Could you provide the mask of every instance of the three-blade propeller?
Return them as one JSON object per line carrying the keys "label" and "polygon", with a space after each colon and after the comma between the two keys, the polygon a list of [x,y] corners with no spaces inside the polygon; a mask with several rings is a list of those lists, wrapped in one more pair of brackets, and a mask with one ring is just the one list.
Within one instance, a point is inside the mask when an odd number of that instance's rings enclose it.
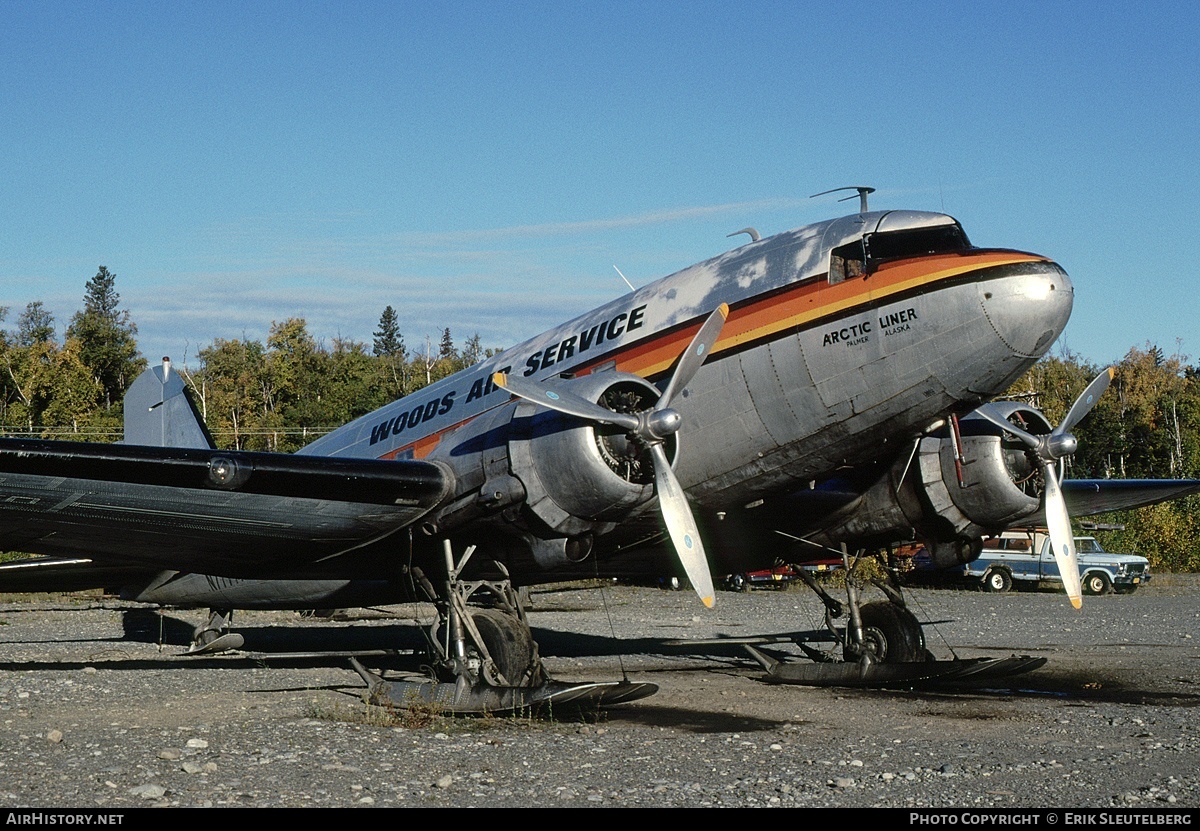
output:
{"label": "three-blade propeller", "polygon": [[680,414],[670,407],[671,402],[690,382],[707,357],[718,338],[729,312],[727,304],[721,304],[706,320],[683,354],[665,390],[653,407],[638,413],[615,412],[564,389],[498,373],[493,376],[494,383],[520,397],[559,412],[597,423],[618,426],[649,449],[653,463],[656,491],[661,512],[669,535],[687,577],[705,606],[711,608],[714,602],[714,591],[707,559],[692,512],[663,447],[663,442],[678,430],[682,421]]}
{"label": "three-blade propeller", "polygon": [[1115,372],[1114,368],[1108,368],[1098,375],[1075,401],[1062,422],[1047,435],[1036,436],[1014,425],[987,405],[980,407],[976,412],[1019,440],[1036,455],[1042,470],[1044,482],[1044,507],[1052,548],[1066,592],[1075,609],[1081,608],[1081,583],[1073,534],[1059,479],[1057,461],[1074,453],[1078,445],[1076,438],[1070,432],[1090,411],[1111,382]]}

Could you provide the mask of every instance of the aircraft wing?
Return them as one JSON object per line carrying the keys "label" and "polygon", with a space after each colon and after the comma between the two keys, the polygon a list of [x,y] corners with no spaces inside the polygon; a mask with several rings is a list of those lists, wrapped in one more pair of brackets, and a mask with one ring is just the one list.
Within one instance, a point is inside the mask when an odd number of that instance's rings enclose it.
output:
{"label": "aircraft wing", "polygon": [[453,475],[439,464],[417,461],[387,461],[183,448],[0,439],[0,549],[58,556],[80,557],[237,577],[288,576],[315,562],[347,553],[411,525],[444,499],[452,487]]}
{"label": "aircraft wing", "polygon": [[1085,480],[1064,480],[1061,486],[1070,516],[1083,516],[1142,507],[1164,501],[1177,499],[1200,491],[1200,480],[1168,480],[1146,479],[1115,480],[1110,479],[1089,479]]}

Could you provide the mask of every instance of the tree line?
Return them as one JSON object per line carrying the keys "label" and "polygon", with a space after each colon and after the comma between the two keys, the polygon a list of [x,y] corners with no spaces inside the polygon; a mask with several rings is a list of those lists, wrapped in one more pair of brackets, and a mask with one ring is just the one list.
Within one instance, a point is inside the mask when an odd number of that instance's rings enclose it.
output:
{"label": "tree line", "polygon": [[[265,343],[254,339],[216,339],[198,351],[194,365],[173,366],[186,381],[213,437],[222,448],[291,452],[334,428],[494,354],[497,350],[483,347],[478,333],[457,348],[449,327],[441,330],[438,338],[426,337],[414,347],[406,345],[397,311],[390,305],[383,310],[371,344],[337,336],[328,344],[313,335],[302,317],[272,323]],[[113,273],[103,266],[85,287],[84,308],[72,316],[60,340],[56,335],[55,319],[40,301],[31,302],[9,327],[0,330],[0,428],[6,435],[112,441],[122,438],[123,394],[148,364],[136,345],[137,326],[120,306]],[[10,309],[0,306],[0,325],[7,324]]]}
{"label": "tree line", "polygon": [[[197,352],[195,366],[174,367],[183,375],[219,447],[292,452],[324,433],[499,351],[483,347],[477,333],[458,349],[448,327],[412,346],[406,343],[398,313],[391,304],[382,311],[371,344],[338,337],[328,343],[315,337],[301,317],[272,323],[266,341],[217,339]],[[122,396],[147,364],[136,346],[137,327],[127,311],[121,310],[113,272],[102,266],[84,288],[83,307],[72,315],[59,339],[55,319],[40,301],[31,302],[10,322],[7,307],[0,311],[0,430],[9,435],[113,441],[122,437]],[[1168,355],[1156,345],[1131,348],[1117,364],[1113,383],[1086,419],[1074,429],[1080,449],[1068,462],[1067,478],[1200,478],[1200,367],[1178,352]],[[1200,571],[1200,495],[1094,519],[1122,529],[1099,533],[1108,548],[1149,556],[1155,568],[1171,571]],[[1077,396],[1103,368],[1066,349],[1043,358],[1012,386],[1006,397],[1022,399],[1043,412],[1053,425],[1060,422]]]}

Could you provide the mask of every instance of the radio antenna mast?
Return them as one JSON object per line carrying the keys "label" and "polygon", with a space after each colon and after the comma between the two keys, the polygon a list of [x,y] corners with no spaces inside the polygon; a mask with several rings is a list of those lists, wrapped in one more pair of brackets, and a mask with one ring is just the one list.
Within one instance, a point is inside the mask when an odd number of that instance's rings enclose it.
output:
{"label": "radio antenna mast", "polygon": [[[876,188],[863,186],[847,186],[829,190],[813,195],[810,198],[846,190],[853,190],[857,191],[860,201],[860,213],[866,213],[868,210],[868,194],[873,193]],[[852,195],[838,200],[839,201],[847,201],[854,198]]]}

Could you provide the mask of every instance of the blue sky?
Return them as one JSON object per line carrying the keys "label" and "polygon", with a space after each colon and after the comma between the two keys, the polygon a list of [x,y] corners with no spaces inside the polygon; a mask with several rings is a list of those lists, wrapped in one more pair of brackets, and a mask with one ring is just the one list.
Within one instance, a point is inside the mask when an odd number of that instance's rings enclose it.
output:
{"label": "blue sky", "polygon": [[16,2],[0,4],[0,305],[10,306],[9,327],[28,301],[43,300],[63,329],[100,264],[111,269],[146,356],[189,360],[216,338],[265,338],[273,321],[304,316],[315,337],[369,340],[385,305],[396,307],[410,349],[450,327],[458,343],[477,332],[486,346],[508,346],[625,291],[614,264],[637,286],[737,245],[725,235],[751,224],[765,235],[853,210],[853,204],[809,195],[842,185],[873,185],[872,207],[942,210],[959,218],[975,244],[1032,250],[1058,260],[1075,280],[1076,310],[1060,344],[1098,364],[1150,342],[1200,361],[1200,310],[1194,275],[1200,144],[1200,3],[1093,3],[523,2]]}

